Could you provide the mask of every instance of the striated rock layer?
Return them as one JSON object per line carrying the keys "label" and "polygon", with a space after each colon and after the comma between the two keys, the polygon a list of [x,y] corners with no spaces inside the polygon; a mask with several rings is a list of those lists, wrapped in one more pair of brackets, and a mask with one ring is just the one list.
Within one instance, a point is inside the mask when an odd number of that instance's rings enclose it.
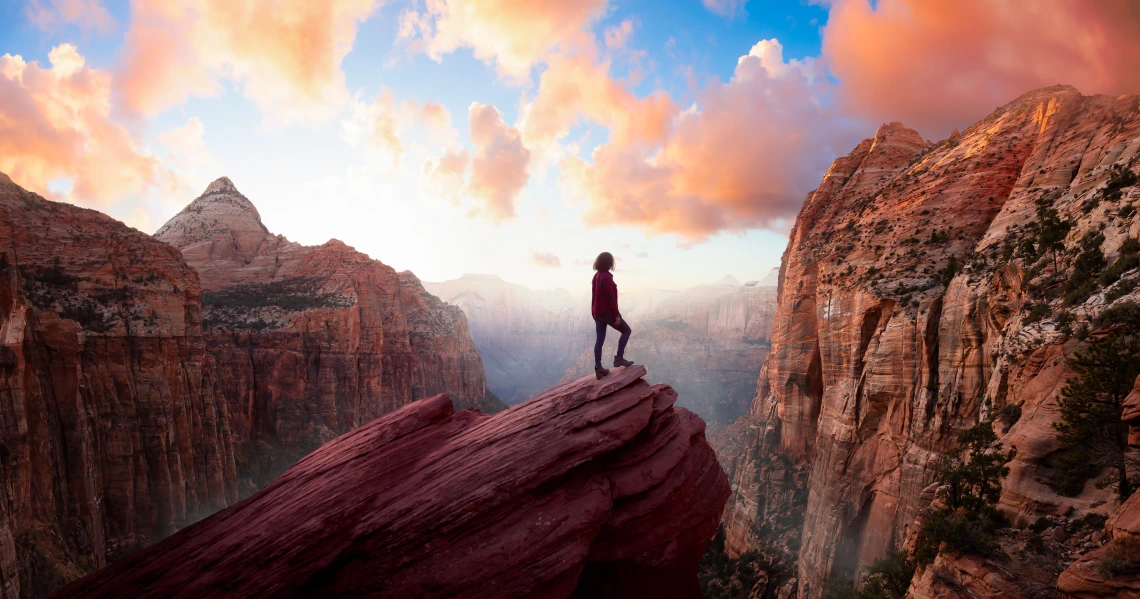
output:
{"label": "striated rock layer", "polygon": [[[1077,497],[1062,497],[1051,484],[1050,460],[1059,449],[1051,424],[1057,420],[1055,398],[1070,373],[1063,360],[1081,345],[1073,339],[1066,344],[1057,317],[1067,309],[1074,329],[1087,325],[1109,302],[1101,288],[1066,309],[1053,289],[1064,285],[1082,238],[1089,232],[1102,234],[1101,249],[1111,264],[1125,239],[1137,236],[1136,186],[1109,195],[1104,189],[1112,168],[1136,170],[1140,138],[1140,97],[1085,97],[1071,87],[1058,86],[1025,94],[958,135],[934,145],[897,123],[888,124],[832,165],[818,189],[809,195],[793,229],[783,261],[771,350],[746,422],[748,439],[739,455],[723,456],[735,488],[723,519],[731,552],[763,547],[773,522],[789,516],[788,499],[806,491],[798,556],[798,592],[800,599],[817,599],[828,579],[852,577],[891,548],[900,548],[928,500],[921,493],[931,482],[936,462],[961,431],[1010,404],[1020,408],[1020,419],[1001,431],[1003,443],[1018,450],[1004,485],[1001,507],[1022,525],[1044,515],[1112,510],[1110,493],[1089,487]],[[1075,223],[1057,256],[1059,272],[1045,280],[1054,267],[1048,257],[1030,265],[1014,251],[1027,236],[1024,225],[1034,220],[1039,197]],[[1042,319],[1027,318],[1031,292],[1049,299]]]}
{"label": "striated rock layer", "polygon": [[318,449],[257,494],[145,550],[58,591],[57,597],[445,597],[700,597],[695,571],[705,545],[713,535],[730,488],[704,436],[703,422],[687,410],[672,407],[677,395],[668,386],[645,383],[643,367],[629,367],[599,381],[587,376],[492,417],[473,410],[453,411],[452,402],[443,395],[412,403]]}
{"label": "striated rock layer", "polygon": [[320,246],[304,246],[267,232],[254,205],[224,176],[155,233],[155,238],[175,246],[201,277],[203,314],[209,353],[217,358],[219,388],[229,404],[243,495],[268,481],[322,443],[422,397],[447,392],[460,403],[494,411],[504,406],[487,390],[480,355],[471,340],[463,312],[426,292],[413,273],[397,271],[334,239]]}
{"label": "striated rock layer", "polygon": [[7,598],[36,597],[168,535],[172,531],[238,500],[226,404],[217,389],[217,369],[202,337],[198,277],[174,249],[97,212],[48,201],[15,185],[6,175],[0,174],[0,474],[0,594]]}

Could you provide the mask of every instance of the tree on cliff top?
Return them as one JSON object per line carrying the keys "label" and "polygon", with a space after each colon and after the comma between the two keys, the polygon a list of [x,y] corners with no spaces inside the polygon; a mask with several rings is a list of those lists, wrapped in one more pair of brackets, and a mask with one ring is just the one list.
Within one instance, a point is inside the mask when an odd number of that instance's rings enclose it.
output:
{"label": "tree on cliff top", "polygon": [[1076,354],[1068,363],[1077,375],[1068,381],[1062,390],[1059,402],[1061,422],[1054,423],[1064,454],[1054,462],[1058,483],[1063,493],[1074,495],[1079,493],[1087,480],[1100,473],[1106,474],[1097,484],[1102,488],[1114,485],[1121,500],[1129,497],[1136,486],[1128,474],[1139,466],[1129,455],[1128,426],[1121,421],[1124,400],[1131,391],[1140,371],[1140,341],[1135,334],[1125,333],[1110,334],[1090,344],[1087,349]]}
{"label": "tree on cliff top", "polygon": [[1014,457],[1014,451],[1004,452],[990,421],[983,421],[958,435],[958,446],[943,456],[936,470],[936,479],[941,485],[936,495],[942,504],[923,522],[915,552],[915,561],[920,564],[931,563],[943,547],[952,551],[984,555],[991,553],[996,547],[993,531],[1007,525],[1007,518],[996,508],[1001,492],[1001,479],[1009,474],[1009,468],[1005,464]]}

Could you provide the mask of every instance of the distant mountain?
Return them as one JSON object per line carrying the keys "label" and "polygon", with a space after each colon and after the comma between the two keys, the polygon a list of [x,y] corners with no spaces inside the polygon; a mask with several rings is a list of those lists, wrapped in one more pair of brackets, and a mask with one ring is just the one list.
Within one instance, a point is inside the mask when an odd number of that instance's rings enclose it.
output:
{"label": "distant mountain", "polygon": [[318,445],[410,402],[439,393],[448,393],[462,405],[474,405],[490,413],[504,406],[487,390],[480,356],[469,336],[465,314],[428,293],[411,271],[399,272],[335,239],[318,246],[304,246],[267,231],[255,206],[224,176],[157,231],[154,237],[179,249],[188,264],[198,271],[202,286],[203,323],[209,352],[219,360],[219,383],[231,405],[231,425],[239,450],[239,476],[259,487]]}
{"label": "distant mountain", "polygon": [[[767,351],[776,291],[771,288],[750,288],[727,284],[699,285],[683,291],[648,289],[624,292],[618,275],[620,310],[635,332],[628,353],[648,366],[654,379],[667,382],[682,392],[681,404],[699,413],[714,429],[739,415],[753,395],[756,377]],[[465,310],[473,339],[483,357],[489,387],[510,405],[528,399],[561,380],[592,372],[592,352],[595,330],[590,311],[588,290],[575,300],[567,290],[535,291],[521,285],[509,283],[496,276],[466,274],[455,280],[423,283],[428,291]],[[610,364],[618,334],[610,329],[603,362]]]}

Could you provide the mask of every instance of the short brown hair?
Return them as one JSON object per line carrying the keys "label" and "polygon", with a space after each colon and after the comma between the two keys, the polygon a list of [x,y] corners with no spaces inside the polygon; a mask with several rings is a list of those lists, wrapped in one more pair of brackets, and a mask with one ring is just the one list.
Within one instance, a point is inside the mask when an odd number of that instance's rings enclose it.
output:
{"label": "short brown hair", "polygon": [[593,263],[593,269],[596,271],[608,271],[613,270],[615,261],[611,253],[607,252],[601,252]]}

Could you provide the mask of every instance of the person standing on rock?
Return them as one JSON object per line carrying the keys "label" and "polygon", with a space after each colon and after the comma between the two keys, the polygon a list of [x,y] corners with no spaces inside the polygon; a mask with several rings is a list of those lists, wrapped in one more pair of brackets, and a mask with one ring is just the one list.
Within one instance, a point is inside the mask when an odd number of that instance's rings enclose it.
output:
{"label": "person standing on rock", "polygon": [[611,272],[614,267],[614,258],[610,252],[603,252],[594,260],[593,268],[596,272],[593,278],[591,310],[596,326],[596,341],[594,349],[596,379],[601,379],[610,372],[601,365],[601,352],[609,325],[621,333],[616,354],[614,358],[614,367],[632,366],[633,362],[624,358],[624,351],[631,333],[629,325],[623,321],[618,308],[618,291]]}

